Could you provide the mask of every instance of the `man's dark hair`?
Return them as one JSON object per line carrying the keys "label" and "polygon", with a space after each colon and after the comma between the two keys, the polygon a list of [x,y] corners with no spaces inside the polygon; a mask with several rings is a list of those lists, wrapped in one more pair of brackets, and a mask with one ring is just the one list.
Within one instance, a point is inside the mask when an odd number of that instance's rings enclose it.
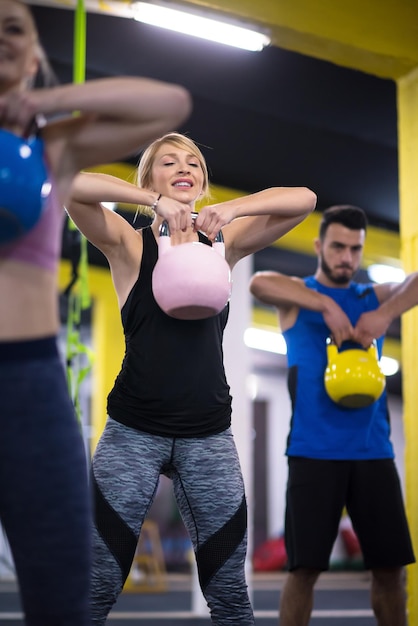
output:
{"label": "man's dark hair", "polygon": [[319,230],[319,238],[323,240],[328,227],[331,223],[338,223],[352,230],[366,230],[368,221],[365,212],[361,208],[351,205],[335,205],[330,207],[323,212]]}

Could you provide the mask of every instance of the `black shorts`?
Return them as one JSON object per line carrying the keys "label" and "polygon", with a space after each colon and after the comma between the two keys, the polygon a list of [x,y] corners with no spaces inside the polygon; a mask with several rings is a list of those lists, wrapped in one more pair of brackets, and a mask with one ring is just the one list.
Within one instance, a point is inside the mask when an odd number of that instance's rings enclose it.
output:
{"label": "black shorts", "polygon": [[342,514],[346,506],[361,546],[366,569],[397,567],[415,562],[398,473],[393,459],[350,461],[319,460],[296,457],[288,457],[289,472],[286,496],[285,536],[289,570],[300,568],[310,568],[323,571],[328,569],[330,556],[337,535]]}

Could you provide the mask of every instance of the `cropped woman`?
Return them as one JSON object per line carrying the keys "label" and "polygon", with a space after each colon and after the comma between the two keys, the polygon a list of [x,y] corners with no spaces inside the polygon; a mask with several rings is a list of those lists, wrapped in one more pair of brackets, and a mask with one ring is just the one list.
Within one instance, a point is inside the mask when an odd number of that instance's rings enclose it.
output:
{"label": "cropped woman", "polygon": [[[244,568],[246,551],[247,513],[242,475],[231,429],[231,398],[223,364],[222,339],[228,316],[229,304],[216,316],[195,320],[174,319],[159,308],[152,292],[152,273],[158,257],[157,246],[160,226],[165,219],[169,225],[172,245],[199,241],[209,246],[222,228],[226,260],[231,270],[239,260],[271,244],[303,220],[315,207],[317,196],[307,188],[272,188],[219,204],[204,206],[194,222],[192,216],[196,202],[208,193],[208,175],[204,157],[194,142],[179,133],[168,133],[152,143],[143,154],[139,168],[139,188],[108,176],[82,174],[76,179],[68,209],[75,222],[86,236],[108,259],[119,303],[126,342],[126,351],[121,370],[108,397],[108,421],[93,458],[92,480],[95,502],[94,555],[92,601],[93,623],[102,626],[129,573],[142,524],[156,492],[160,474],[165,474],[173,480],[176,499],[195,551],[201,588],[209,606],[213,625],[254,625],[253,613],[248,596]],[[137,230],[119,215],[103,207],[98,201],[117,201],[152,206],[157,217],[151,227]]]}
{"label": "cropped woman", "polygon": [[[146,142],[181,123],[190,111],[190,95],[182,88],[146,79],[120,78],[91,81],[81,85],[63,85],[50,88],[29,90],[41,65],[46,63],[29,7],[17,0],[0,0],[0,152],[16,137],[27,137],[36,127],[51,187],[41,216],[33,228],[18,238],[5,241],[3,220],[5,206],[0,209],[0,410],[0,519],[9,541],[17,574],[26,623],[31,626],[87,626],[90,622],[88,606],[90,571],[90,511],[86,463],[83,442],[68,393],[64,372],[58,353],[56,338],[60,323],[57,304],[57,265],[60,254],[64,209],[74,177],[81,169],[130,155]],[[4,178],[0,175],[0,199]]]}

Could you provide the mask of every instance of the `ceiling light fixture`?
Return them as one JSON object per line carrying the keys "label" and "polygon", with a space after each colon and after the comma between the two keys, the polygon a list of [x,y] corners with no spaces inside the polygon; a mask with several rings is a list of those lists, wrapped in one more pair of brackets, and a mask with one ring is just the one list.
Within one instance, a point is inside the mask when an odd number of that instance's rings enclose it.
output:
{"label": "ceiling light fixture", "polygon": [[246,28],[193,13],[156,4],[150,4],[146,2],[133,2],[132,6],[133,16],[135,20],[148,24],[164,28],[185,34],[252,51],[260,51],[271,42],[265,34]]}
{"label": "ceiling light fixture", "polygon": [[394,282],[401,283],[405,278],[405,272],[400,268],[383,264],[372,264],[368,266],[367,271],[369,278],[374,282],[378,284],[389,282]]}
{"label": "ceiling light fixture", "polygon": [[383,373],[386,377],[394,375],[399,371],[399,362],[395,359],[391,357],[382,356],[379,362],[381,368]]}
{"label": "ceiling light fixture", "polygon": [[282,334],[278,332],[251,327],[250,327],[245,330],[244,337],[244,344],[248,347],[284,355],[287,355],[287,348],[286,343]]}

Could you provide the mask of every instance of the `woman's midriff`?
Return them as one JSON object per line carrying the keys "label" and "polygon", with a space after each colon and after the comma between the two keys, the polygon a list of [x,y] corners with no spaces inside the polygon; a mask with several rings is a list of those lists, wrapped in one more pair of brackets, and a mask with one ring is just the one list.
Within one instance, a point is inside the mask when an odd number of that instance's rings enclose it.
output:
{"label": "woman's midriff", "polygon": [[40,338],[57,334],[59,326],[58,297],[55,273],[33,265],[5,259],[0,259],[0,341],[13,341]]}

